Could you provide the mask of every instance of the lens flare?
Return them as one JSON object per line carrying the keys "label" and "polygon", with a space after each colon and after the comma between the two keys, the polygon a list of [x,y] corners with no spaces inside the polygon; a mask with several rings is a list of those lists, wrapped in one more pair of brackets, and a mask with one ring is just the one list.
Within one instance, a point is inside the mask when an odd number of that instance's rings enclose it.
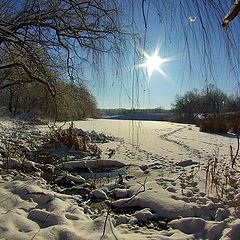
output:
{"label": "lens flare", "polygon": [[161,58],[163,57],[159,56],[159,52],[158,49],[156,49],[153,55],[149,55],[144,51],[142,51],[143,55],[144,55],[145,61],[144,63],[138,65],[137,67],[143,68],[147,68],[147,70],[149,81],[151,77],[153,72],[156,71],[158,71],[164,78],[169,79],[170,79],[168,75],[166,74],[162,68],[162,65],[167,62],[171,61],[175,58]]}

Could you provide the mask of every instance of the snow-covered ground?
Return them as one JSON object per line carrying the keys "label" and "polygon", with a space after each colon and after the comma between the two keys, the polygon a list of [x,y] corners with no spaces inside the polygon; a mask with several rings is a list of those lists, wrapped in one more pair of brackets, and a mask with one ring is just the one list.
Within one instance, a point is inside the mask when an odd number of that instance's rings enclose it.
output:
{"label": "snow-covered ground", "polygon": [[[79,176],[64,173],[73,184],[74,194],[67,195],[63,188],[51,185],[42,178],[42,172],[51,167],[45,168],[39,164],[12,158],[9,162],[18,169],[9,169],[8,173],[4,164],[6,160],[2,155],[0,182],[0,235],[2,239],[150,239],[240,239],[240,226],[239,157],[236,158],[236,163],[232,169],[231,162],[237,149],[237,137],[231,134],[222,135],[203,133],[196,127],[192,125],[163,122],[148,122],[105,120],[90,120],[74,122],[75,127],[88,131],[94,130],[115,136],[116,140],[97,144],[102,150],[101,159],[98,164],[103,168],[110,165],[117,167],[128,166],[123,179],[113,179],[97,182],[94,189],[90,187],[92,183]],[[18,124],[3,119],[0,123],[0,147],[4,148],[4,136],[13,134],[18,128]],[[16,133],[23,145],[30,142],[29,137],[37,135],[39,130],[26,126]],[[93,159],[84,159],[84,165],[80,159],[66,162],[64,166],[71,170],[77,166],[87,165],[92,167]],[[31,175],[27,172],[19,172],[19,166],[27,168],[32,168]],[[83,198],[79,191],[89,191],[89,198]],[[42,133],[49,129],[45,126],[38,126]],[[60,168],[63,164],[56,166]]]}

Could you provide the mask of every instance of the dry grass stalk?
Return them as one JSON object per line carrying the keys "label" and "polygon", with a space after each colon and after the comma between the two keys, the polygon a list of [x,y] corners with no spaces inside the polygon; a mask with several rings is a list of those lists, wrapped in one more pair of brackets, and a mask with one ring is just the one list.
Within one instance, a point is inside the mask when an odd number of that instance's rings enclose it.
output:
{"label": "dry grass stalk", "polygon": [[235,154],[233,157],[233,153],[232,146],[230,146],[231,152],[231,160],[232,168],[233,168],[236,162],[236,159],[238,155],[239,151],[240,144],[239,141],[239,137],[237,134],[237,149]]}
{"label": "dry grass stalk", "polygon": [[231,169],[229,169],[230,167],[227,162],[222,165],[218,164],[220,163],[217,157],[215,155],[214,160],[208,162],[207,169],[206,167],[205,187],[205,191],[209,193],[211,190],[211,193],[215,192],[219,199],[223,200],[224,196],[229,198],[227,189],[230,187],[236,190],[239,186],[238,181],[235,176],[234,177],[236,171],[233,167],[235,164],[238,155],[239,149],[239,137],[237,137],[238,145],[235,155],[233,152],[233,148],[234,147],[230,146],[230,157]]}
{"label": "dry grass stalk", "polygon": [[89,138],[87,134],[87,133],[80,129],[75,128],[73,122],[71,122],[68,128],[64,128],[63,129],[64,125],[58,127],[56,126],[51,126],[50,128],[50,132],[46,135],[45,139],[46,143],[46,146],[56,148],[66,148],[69,150],[79,150],[85,152],[89,152],[91,153],[99,159],[101,154],[101,150],[98,148],[96,144],[92,144],[89,142]]}
{"label": "dry grass stalk", "polygon": [[227,133],[228,131],[228,126],[225,120],[222,116],[207,116],[207,117],[201,120],[200,123],[200,131],[204,132],[221,133]]}

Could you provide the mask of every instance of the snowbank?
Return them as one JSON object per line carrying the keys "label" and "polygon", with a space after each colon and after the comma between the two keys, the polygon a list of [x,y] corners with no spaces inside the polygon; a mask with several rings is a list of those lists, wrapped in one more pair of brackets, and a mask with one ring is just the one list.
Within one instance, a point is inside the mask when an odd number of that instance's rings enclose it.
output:
{"label": "snowbank", "polygon": [[[0,165],[1,169],[0,180],[0,236],[4,239],[63,239],[69,240],[82,239],[86,240],[95,239],[131,239],[135,240],[156,239],[162,240],[171,239],[181,240],[192,239],[220,239],[239,240],[240,233],[239,208],[239,180],[240,176],[238,166],[234,169],[224,168],[229,162],[229,145],[236,151],[236,139],[232,136],[213,135],[199,132],[197,128],[191,125],[157,122],[131,123],[127,121],[91,120],[92,121],[76,122],[76,126],[89,131],[101,132],[119,137],[119,141],[103,143],[97,143],[102,152],[101,160],[97,161],[93,158],[63,162],[57,165],[51,162],[47,163],[38,163],[24,159],[25,154],[7,157],[8,151],[5,142],[11,140],[12,145],[21,147],[22,153],[34,151],[34,144],[39,142],[40,132],[30,128],[26,123],[18,129],[18,123],[9,121],[0,122]],[[134,168],[130,169],[127,177],[97,181],[88,182],[73,170],[78,169],[92,169],[97,166],[103,168],[120,168],[124,166],[134,164]],[[206,183],[206,174],[208,167],[213,171],[214,165],[209,166],[209,159],[214,161],[217,157],[219,164],[215,170],[221,175],[221,169],[227,169],[230,177],[228,180],[233,186],[227,186],[223,198],[218,197],[210,178]],[[57,181],[50,183],[43,180],[42,175],[48,173],[52,175],[59,174],[62,179],[67,178],[72,185],[58,185]],[[82,190],[86,193],[84,197],[80,194]],[[63,171],[71,169],[71,174]],[[110,206],[112,210],[106,215]],[[217,156],[213,155],[218,148]],[[105,235],[101,236],[105,228]]]}

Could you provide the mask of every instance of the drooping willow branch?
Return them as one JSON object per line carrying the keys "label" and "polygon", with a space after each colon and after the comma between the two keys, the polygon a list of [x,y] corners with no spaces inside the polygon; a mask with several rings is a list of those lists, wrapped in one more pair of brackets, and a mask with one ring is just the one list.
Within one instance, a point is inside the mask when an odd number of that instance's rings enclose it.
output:
{"label": "drooping willow branch", "polygon": [[19,67],[27,74],[30,79],[30,80],[27,81],[23,80],[17,80],[6,84],[2,86],[0,86],[0,90],[4,90],[3,89],[11,86],[14,85],[21,83],[31,82],[32,79],[45,85],[46,85],[49,91],[53,97],[55,96],[55,92],[53,86],[52,87],[48,81],[33,74],[29,68],[22,62],[9,62],[11,63],[6,63],[0,64],[0,70],[8,69],[14,67]]}

